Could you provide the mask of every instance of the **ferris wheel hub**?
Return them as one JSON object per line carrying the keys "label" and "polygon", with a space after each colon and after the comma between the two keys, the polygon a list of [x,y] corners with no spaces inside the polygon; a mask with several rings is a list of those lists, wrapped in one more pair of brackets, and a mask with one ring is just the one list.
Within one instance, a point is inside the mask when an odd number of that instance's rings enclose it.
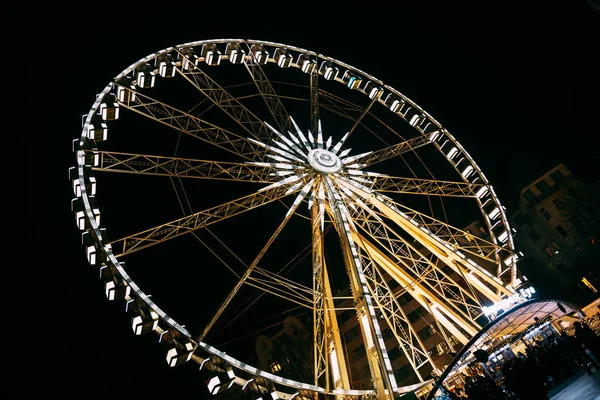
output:
{"label": "ferris wheel hub", "polygon": [[339,171],[342,167],[342,163],[337,155],[336,155],[330,151],[322,149],[314,149],[309,152],[308,157],[309,164],[316,170],[323,173],[335,173]]}

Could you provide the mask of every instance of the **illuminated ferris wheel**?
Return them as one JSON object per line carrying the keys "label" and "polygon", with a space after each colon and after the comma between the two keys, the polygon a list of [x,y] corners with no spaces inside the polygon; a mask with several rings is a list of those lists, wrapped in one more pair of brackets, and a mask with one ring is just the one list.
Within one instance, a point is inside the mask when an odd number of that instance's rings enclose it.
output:
{"label": "illuminated ferris wheel", "polygon": [[[208,381],[211,394],[236,386],[283,398],[337,395],[390,398],[409,389],[398,384],[389,351],[398,348],[419,384],[444,367],[435,363],[401,298],[411,297],[455,343],[466,344],[487,322],[486,307],[513,295],[520,283],[511,235],[504,209],[485,176],[460,143],[435,119],[399,91],[355,67],[316,52],[282,44],[254,40],[226,39],[192,42],[161,50],[130,65],[105,86],[84,118],[81,136],[72,142],[77,164],[69,171],[74,193],[72,207],[89,263],[98,269],[108,300],[122,302],[136,335],[156,334],[171,367],[192,361],[215,376]],[[246,315],[246,324],[280,311],[267,305],[251,312],[250,299],[258,293],[273,305],[288,305],[308,313],[311,323],[310,376],[299,381],[256,366],[243,354],[219,344],[229,328],[234,337],[245,337],[230,324]],[[357,321],[371,384],[358,387],[354,382],[341,313],[349,302]],[[476,231],[465,228],[471,221],[481,221]]]}

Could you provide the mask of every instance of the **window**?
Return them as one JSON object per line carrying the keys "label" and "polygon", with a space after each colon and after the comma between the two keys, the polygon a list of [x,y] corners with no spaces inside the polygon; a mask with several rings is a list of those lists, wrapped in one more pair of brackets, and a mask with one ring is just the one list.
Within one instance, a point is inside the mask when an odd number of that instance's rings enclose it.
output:
{"label": "window", "polygon": [[401,368],[396,371],[395,376],[398,382],[411,376],[412,374],[412,368],[409,363],[408,365]]}
{"label": "window", "polygon": [[553,257],[558,251],[558,246],[554,243],[550,243],[550,244],[544,247],[543,250],[549,257]]}
{"label": "window", "polygon": [[538,232],[534,229],[532,229],[529,231],[529,235],[533,242],[537,242],[540,238],[540,236]]}
{"label": "window", "polygon": [[390,360],[394,360],[399,357],[401,356],[401,351],[399,347],[398,346],[394,346],[392,349],[388,350],[388,356]]}
{"label": "window", "polygon": [[407,317],[409,321],[413,323],[417,321],[421,316],[424,309],[422,306],[419,306],[418,308],[414,310],[407,314]]}
{"label": "window", "polygon": [[530,256],[527,260],[528,267],[532,270],[537,268],[538,267],[538,263],[532,258]]}
{"label": "window", "polygon": [[553,203],[558,210],[564,210],[565,208],[565,206],[563,202],[558,198],[556,198],[552,200]]}
{"label": "window", "polygon": [[356,358],[360,358],[360,357],[365,355],[366,353],[365,347],[361,345],[362,346],[357,347],[355,350],[354,354]]}
{"label": "window", "polygon": [[557,169],[550,174],[550,177],[557,183],[559,183],[563,181],[565,177],[560,170]]}
{"label": "window", "polygon": [[270,366],[271,367],[271,371],[272,373],[279,372],[281,370],[281,366],[278,361],[273,361]]}
{"label": "window", "polygon": [[567,231],[560,225],[556,225],[554,229],[562,236],[560,237],[566,238],[568,235]]}
{"label": "window", "polygon": [[520,212],[519,212],[513,217],[513,221],[517,227],[520,227],[525,224],[525,220],[524,215]]}
{"label": "window", "polygon": [[523,197],[530,203],[533,203],[537,202],[537,197],[528,189],[523,193]]}
{"label": "window", "polygon": [[545,208],[540,208],[539,211],[540,215],[547,221],[551,219],[552,216],[551,215]]}
{"label": "window", "polygon": [[344,310],[340,315],[340,321],[343,323],[351,319],[354,314],[355,316],[355,311],[351,309],[346,309],[348,310]]}
{"label": "window", "polygon": [[447,351],[448,347],[447,343],[445,342],[441,342],[435,346],[437,354],[440,355],[444,354]]}
{"label": "window", "polygon": [[542,194],[547,194],[551,192],[551,189],[547,182],[545,180],[541,180],[534,185],[539,189]]}

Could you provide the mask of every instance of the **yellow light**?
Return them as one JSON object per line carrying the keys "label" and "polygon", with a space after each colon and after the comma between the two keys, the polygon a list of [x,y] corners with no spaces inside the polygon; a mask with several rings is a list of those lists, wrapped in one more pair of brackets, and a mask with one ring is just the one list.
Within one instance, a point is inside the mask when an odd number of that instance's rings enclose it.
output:
{"label": "yellow light", "polygon": [[583,277],[581,280],[585,285],[593,291],[593,293],[597,293],[597,289],[586,279],[588,278]]}

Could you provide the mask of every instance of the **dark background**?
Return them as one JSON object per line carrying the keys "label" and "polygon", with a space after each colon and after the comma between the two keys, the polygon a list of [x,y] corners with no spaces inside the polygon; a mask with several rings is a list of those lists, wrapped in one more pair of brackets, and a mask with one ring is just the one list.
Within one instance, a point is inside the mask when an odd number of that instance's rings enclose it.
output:
{"label": "dark background", "polygon": [[[35,122],[25,136],[29,174],[36,182],[27,186],[31,221],[27,241],[33,245],[31,264],[42,271],[42,290],[31,294],[37,310],[43,313],[45,324],[34,329],[44,344],[40,386],[48,394],[76,397],[100,396],[162,398],[169,395],[197,399],[205,388],[197,377],[197,364],[168,369],[155,337],[134,337],[120,308],[107,302],[95,273],[89,270],[70,209],[71,192],[67,169],[75,164],[70,142],[81,133],[81,116],[87,113],[95,97],[114,76],[140,58],[165,47],[202,39],[237,38],[268,40],[313,50],[346,62],[382,80],[407,95],[446,127],[471,154],[492,184],[509,213],[514,213],[520,188],[561,161],[583,180],[598,180],[598,142],[600,115],[598,57],[600,30],[600,12],[585,0],[546,2],[497,2],[473,5],[457,2],[431,1],[397,2],[395,6],[383,6],[384,2],[340,3],[328,7],[318,3],[287,3],[208,6],[205,2],[131,3],[99,3],[73,8],[52,5],[29,11],[30,33],[35,33],[36,40],[18,49],[27,59],[28,118]],[[411,42],[411,52],[399,51]]]}

